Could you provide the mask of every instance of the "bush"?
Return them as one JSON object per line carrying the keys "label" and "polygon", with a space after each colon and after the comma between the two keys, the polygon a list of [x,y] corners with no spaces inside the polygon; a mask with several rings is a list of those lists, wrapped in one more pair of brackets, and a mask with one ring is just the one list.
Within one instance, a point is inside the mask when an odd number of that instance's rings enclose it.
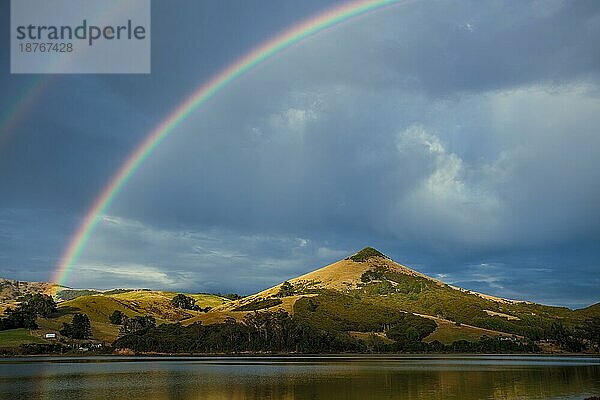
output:
{"label": "bush", "polygon": [[385,270],[380,267],[374,268],[376,269],[365,271],[361,276],[361,280],[363,283],[367,283],[373,280],[381,280],[385,279]]}
{"label": "bush", "polygon": [[197,310],[198,308],[195,303],[197,301],[191,297],[187,296],[183,294],[177,294],[172,300],[171,302],[174,307],[183,309],[192,310]]}
{"label": "bush", "polygon": [[375,249],[370,247],[366,247],[354,255],[348,258],[349,259],[356,262],[363,262],[373,257],[381,257],[388,258],[383,254]]}
{"label": "bush", "polygon": [[110,315],[109,320],[110,322],[115,325],[121,325],[123,320],[123,317],[126,315],[121,312],[122,311],[116,310]]}
{"label": "bush", "polygon": [[152,328],[156,327],[156,321],[154,317],[148,316],[136,316],[133,318],[129,318],[124,316],[122,321],[122,325],[120,329],[120,334],[122,335],[139,332],[145,331]]}
{"label": "bush", "polygon": [[277,297],[284,297],[291,296],[295,293],[293,285],[287,281],[285,281],[281,286],[277,295]]}

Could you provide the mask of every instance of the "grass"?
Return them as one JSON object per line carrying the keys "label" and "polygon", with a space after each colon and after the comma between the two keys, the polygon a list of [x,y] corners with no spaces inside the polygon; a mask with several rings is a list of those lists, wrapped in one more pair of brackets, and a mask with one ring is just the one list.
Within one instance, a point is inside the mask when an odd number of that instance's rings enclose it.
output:
{"label": "grass", "polygon": [[59,306],[58,312],[50,318],[38,318],[37,322],[41,329],[56,331],[60,330],[63,323],[70,323],[75,313],[83,313],[89,317],[91,323],[93,338],[102,341],[111,341],[117,338],[119,327],[110,323],[108,319],[111,313],[118,310],[131,317],[143,314],[116,300],[106,296],[100,295],[94,295],[92,296],[81,296],[69,301],[62,302]]}
{"label": "grass", "polygon": [[[445,285],[438,284],[423,277],[407,275],[390,270],[379,270],[377,275],[383,275],[382,280],[365,283],[359,288],[349,292],[369,302],[409,312],[441,317],[445,319],[486,329],[527,336],[536,334],[544,330],[554,321],[559,318],[567,324],[577,324],[581,317],[575,312],[563,307],[553,307],[530,303],[502,303],[487,299],[470,292],[457,290]],[[497,313],[510,315],[520,318],[508,320],[499,315],[489,315],[484,309]]]}
{"label": "grass", "polygon": [[58,292],[57,291],[56,298],[66,301],[74,299],[81,296],[86,296],[98,294],[102,294],[107,295],[123,293],[128,292],[134,289],[114,289],[107,291],[102,291],[90,289],[65,289]]}
{"label": "grass", "polygon": [[394,343],[394,340],[388,338],[384,333],[378,332],[366,332],[350,331],[349,334],[353,337],[360,340],[367,342],[375,340],[380,340],[386,344],[390,344]]}
{"label": "grass", "polygon": [[405,314],[399,311],[388,308],[378,304],[367,303],[357,298],[329,290],[323,290],[318,296],[301,298],[294,305],[294,315],[299,319],[319,330],[345,332],[349,331],[370,332],[383,330],[384,325],[390,325],[403,320]]}
{"label": "grass", "polygon": [[430,343],[436,340],[444,344],[450,344],[456,341],[463,340],[474,342],[478,340],[483,336],[493,337],[498,335],[490,331],[474,327],[466,326],[464,325],[458,326],[451,322],[437,320],[436,322],[438,326],[435,331],[425,338],[424,337],[424,342]]}
{"label": "grass", "polygon": [[20,329],[15,329],[0,331],[0,347],[14,347],[18,346],[22,344],[37,343],[48,343],[44,339],[30,334],[28,329],[22,328],[18,328]]}
{"label": "grass", "polygon": [[[172,299],[179,293],[174,292],[154,291],[141,290],[107,296],[106,297],[114,299],[126,305],[131,309],[143,315],[151,315],[160,320],[175,322],[194,317],[199,313],[196,311],[179,309],[174,307],[171,303]],[[210,307],[213,308],[229,301],[228,299],[219,296],[203,294],[185,294],[195,299],[198,306],[202,308]]]}
{"label": "grass", "polygon": [[[119,326],[109,323],[109,316],[116,310],[120,311],[129,317],[142,316],[153,316],[158,324],[181,321],[198,316],[200,312],[175,308],[171,303],[172,298],[178,293],[172,292],[141,290],[125,291],[81,296],[59,303],[58,312],[50,318],[38,318],[38,325],[44,330],[58,331],[65,322],[69,323],[75,313],[82,313],[90,317],[93,339],[102,341],[111,342],[117,338],[119,331]],[[203,294],[193,294],[187,295],[194,298],[200,307],[214,307],[229,301],[229,300],[219,296]]]}
{"label": "grass", "polygon": [[59,306],[62,311],[72,314],[77,312],[86,314],[91,320],[95,320],[108,322],[110,315],[116,310],[118,310],[130,317],[141,315],[140,310],[125,302],[108,296],[100,295],[92,295],[90,296],[81,296],[69,301],[62,302]]}
{"label": "grass", "polygon": [[436,328],[436,322],[420,316],[404,313],[396,309],[388,308],[381,305],[366,302],[362,299],[328,290],[324,290],[317,296],[299,299],[294,306],[294,316],[300,321],[316,329],[329,332],[350,333],[355,337],[361,332],[380,336],[385,334],[387,338],[402,343],[409,340],[418,341],[432,333]]}
{"label": "grass", "polygon": [[[118,294],[108,295],[109,297],[130,302],[135,302],[140,305],[146,306],[152,303],[160,303],[169,302],[179,293],[175,292],[136,290]],[[203,308],[208,307],[215,307],[230,301],[230,300],[220,296],[208,294],[191,294],[183,293],[187,296],[196,299],[196,305]]]}
{"label": "grass", "polygon": [[[210,294],[190,294],[184,293],[186,296],[194,298],[196,301],[196,305],[203,308],[210,307],[215,307],[231,301],[231,300],[221,296]],[[167,295],[171,299],[179,293],[171,292],[159,292]]]}

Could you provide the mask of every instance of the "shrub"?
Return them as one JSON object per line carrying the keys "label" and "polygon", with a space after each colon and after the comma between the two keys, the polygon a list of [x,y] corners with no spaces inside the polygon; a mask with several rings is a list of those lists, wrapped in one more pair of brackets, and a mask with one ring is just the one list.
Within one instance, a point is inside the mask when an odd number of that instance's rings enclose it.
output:
{"label": "shrub", "polygon": [[122,322],[122,326],[120,330],[120,334],[127,334],[146,331],[147,330],[156,327],[156,321],[154,317],[150,316],[137,316],[133,318],[124,317]]}
{"label": "shrub", "polygon": [[285,297],[293,295],[295,292],[293,285],[287,281],[285,281],[281,286],[277,295],[279,297]]}
{"label": "shrub", "polygon": [[116,310],[109,316],[109,320],[112,324],[117,325],[121,325],[123,320],[124,315],[125,316],[121,311],[117,310]]}
{"label": "shrub", "polygon": [[361,280],[363,283],[367,283],[373,280],[381,280],[385,279],[385,272],[383,268],[379,267],[375,268],[376,269],[365,271],[361,276]]}
{"label": "shrub", "polygon": [[187,296],[183,294],[177,294],[172,300],[171,302],[174,307],[183,309],[192,310],[196,310],[198,309],[196,305],[195,304],[196,300],[194,298]]}
{"label": "shrub", "polygon": [[349,259],[356,262],[363,262],[373,257],[381,257],[388,258],[383,254],[375,249],[370,247],[366,247],[354,255],[348,258]]}

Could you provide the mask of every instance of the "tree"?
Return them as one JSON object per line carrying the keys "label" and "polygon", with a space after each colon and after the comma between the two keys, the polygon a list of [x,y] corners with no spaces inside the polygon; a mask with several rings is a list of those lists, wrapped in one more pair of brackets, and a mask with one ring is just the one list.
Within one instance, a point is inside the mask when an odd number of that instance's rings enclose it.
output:
{"label": "tree", "polygon": [[232,318],[228,318],[221,324],[204,325],[197,323],[186,326],[179,324],[165,324],[142,331],[121,336],[114,344],[114,348],[127,348],[136,351],[185,352],[209,353],[220,352],[239,352],[243,351],[262,352],[284,351],[309,352],[359,351],[365,347],[346,333],[333,333],[317,330],[296,320],[282,309],[275,312],[258,312],[247,314],[243,322],[237,322]]}
{"label": "tree", "polygon": [[148,316],[138,316],[131,318],[124,316],[120,330],[120,334],[123,335],[132,333],[136,333],[148,330],[148,329],[156,327],[156,321],[154,317]]}
{"label": "tree", "polygon": [[420,341],[421,337],[419,332],[416,328],[411,326],[406,329],[406,337],[411,341],[415,342]]}
{"label": "tree", "polygon": [[581,351],[583,346],[580,340],[574,336],[572,330],[565,326],[562,321],[554,321],[550,326],[546,334],[550,338],[556,340],[557,344],[563,349],[572,352],[577,352]]}
{"label": "tree", "polygon": [[361,276],[361,281],[364,283],[368,283],[374,280],[379,281],[384,280],[385,278],[385,271],[386,270],[381,267],[376,267],[376,269],[372,270],[365,271]]}
{"label": "tree", "polygon": [[84,339],[89,338],[92,334],[90,321],[86,314],[82,314],[77,313],[73,315],[72,323],[64,323],[60,331],[61,335],[75,339]]}
{"label": "tree", "polygon": [[21,310],[27,311],[33,314],[39,315],[43,317],[47,317],[56,311],[57,307],[55,302],[51,296],[40,293],[36,293],[34,294],[27,294],[21,298],[19,306]]}
{"label": "tree", "polygon": [[65,321],[62,326],[60,330],[59,329],[60,334],[66,337],[73,337],[73,328],[71,323],[66,323]]}
{"label": "tree", "polygon": [[37,329],[38,327],[36,320],[36,314],[30,310],[25,310],[18,306],[14,309],[7,309],[5,312],[6,318],[2,318],[2,323],[3,329],[25,328],[30,329]]}
{"label": "tree", "polygon": [[19,304],[13,309],[10,308],[4,311],[5,317],[0,320],[0,330],[19,328],[38,329],[36,319],[38,315],[45,317],[49,316],[56,311],[56,304],[52,297],[41,293],[27,294],[19,299]]}
{"label": "tree", "polygon": [[285,297],[290,296],[294,294],[294,289],[292,284],[287,281],[285,281],[280,287],[277,297]]}
{"label": "tree", "polygon": [[191,297],[187,296],[183,294],[177,294],[172,300],[171,302],[174,307],[183,309],[192,310],[197,310],[198,308],[195,304],[196,300]]}
{"label": "tree", "polygon": [[600,348],[600,316],[595,316],[585,321],[584,331],[587,338],[596,348]]}
{"label": "tree", "polygon": [[126,315],[121,312],[122,311],[116,310],[109,316],[109,320],[112,324],[117,325],[121,325],[123,321],[123,317]]}

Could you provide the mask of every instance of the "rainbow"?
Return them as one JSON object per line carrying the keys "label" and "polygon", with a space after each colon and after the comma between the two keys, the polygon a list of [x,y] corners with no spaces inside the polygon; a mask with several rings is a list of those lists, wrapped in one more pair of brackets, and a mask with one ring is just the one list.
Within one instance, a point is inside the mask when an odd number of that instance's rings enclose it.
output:
{"label": "rainbow", "polygon": [[63,284],[101,216],[124,185],[144,161],[171,132],[195,110],[203,104],[217,92],[255,66],[285,49],[323,30],[365,13],[400,3],[402,0],[360,0],[351,2],[335,7],[292,27],[251,51],[224,69],[211,79],[202,85],[190,96],[173,110],[154,130],[150,132],[138,147],[131,153],[96,199],[70,241],[61,258],[58,266],[53,277],[53,283]]}
{"label": "rainbow", "polygon": [[19,123],[24,118],[34,105],[36,101],[46,89],[49,84],[49,79],[38,78],[30,81],[26,88],[16,102],[14,102],[12,107],[7,107],[4,114],[0,115],[0,153],[3,149],[6,146]]}
{"label": "rainbow", "polygon": [[[48,87],[55,79],[51,76],[44,77],[44,74],[40,74],[37,78],[31,80],[17,100],[14,102],[12,107],[7,107],[4,113],[0,115],[0,154],[9,141],[12,135],[16,132],[16,128],[39,99],[44,92],[48,89]],[[123,2],[107,10],[108,11],[94,18],[93,21],[101,21],[111,16],[121,14],[123,8],[127,6],[127,2]]]}

